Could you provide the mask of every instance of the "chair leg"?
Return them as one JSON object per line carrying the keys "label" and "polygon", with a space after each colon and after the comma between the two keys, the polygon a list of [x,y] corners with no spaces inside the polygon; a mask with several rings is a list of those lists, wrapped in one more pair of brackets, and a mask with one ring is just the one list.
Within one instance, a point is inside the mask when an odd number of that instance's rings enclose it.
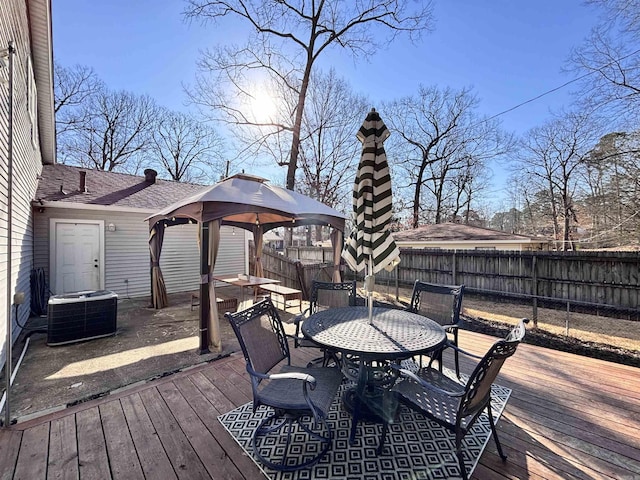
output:
{"label": "chair leg", "polygon": [[314,359],[307,363],[307,368],[311,368],[315,366],[319,365],[323,367],[329,367],[332,361],[336,367],[340,368],[340,361],[335,352],[327,350],[323,350],[323,356]]}
{"label": "chair leg", "polygon": [[488,415],[490,423],[491,429],[496,445],[499,454],[503,462],[506,461],[507,457],[503,452],[498,436],[497,431],[493,417],[492,413],[491,404],[487,406]]}
{"label": "chair leg", "polygon": [[442,368],[443,360],[442,362],[443,353],[443,349],[442,348],[436,351],[435,351],[430,354],[431,356],[430,360],[428,364],[428,368],[431,368],[434,360],[438,362],[438,368],[439,372],[442,372]]}
{"label": "chair leg", "polygon": [[[459,353],[458,350],[454,350],[454,354],[455,370],[457,378],[460,379],[459,357]],[[458,347],[458,329],[455,329],[453,333],[453,343],[456,348]]]}
{"label": "chair leg", "polygon": [[462,449],[462,440],[464,436],[464,431],[459,429],[455,431],[456,440],[455,438],[456,455],[458,459],[459,467],[462,480],[469,480],[466,472],[466,468],[464,464],[464,461]]}
{"label": "chair leg", "polygon": [[383,451],[386,437],[388,430],[388,422],[384,421],[382,427],[382,431],[378,447],[376,451],[376,455],[381,455]]}
{"label": "chair leg", "polygon": [[[252,439],[252,444],[255,456],[264,464],[273,470],[282,471],[293,471],[309,467],[315,464],[327,453],[331,446],[333,437],[331,429],[326,419],[322,418],[318,422],[314,422],[312,417],[307,416],[289,415],[277,412],[264,419],[256,429]],[[319,442],[317,452],[312,458],[300,463],[290,462],[289,453],[290,447],[294,434],[293,429],[297,426],[297,431],[294,436],[298,437],[300,433],[306,433],[309,442],[315,441]],[[283,452],[278,459],[268,458],[267,453],[273,448],[274,439],[267,440],[263,443],[269,448],[262,450],[260,440],[270,435],[279,435],[283,427],[287,431],[282,433],[286,440],[283,448],[278,450]],[[320,425],[316,432],[301,420],[311,419],[314,427]]]}
{"label": "chair leg", "polygon": [[459,352],[456,350],[454,350],[454,354],[455,370],[457,378],[460,379],[460,375],[459,358]]}

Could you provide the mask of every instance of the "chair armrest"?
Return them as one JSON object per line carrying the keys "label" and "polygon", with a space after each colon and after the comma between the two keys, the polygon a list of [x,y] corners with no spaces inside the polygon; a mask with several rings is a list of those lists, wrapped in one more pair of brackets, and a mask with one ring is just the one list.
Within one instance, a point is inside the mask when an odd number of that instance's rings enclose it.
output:
{"label": "chair armrest", "polygon": [[267,375],[270,380],[291,379],[300,380],[310,384],[310,388],[313,389],[316,387],[317,382],[315,378],[311,375],[303,373],[297,372],[291,372],[287,373],[279,373]]}
{"label": "chair armrest", "polygon": [[294,316],[293,318],[293,322],[296,326],[296,334],[300,333],[299,332],[300,326],[302,321],[303,322],[310,314],[310,308],[308,308],[299,314]]}
{"label": "chair armrest", "polygon": [[453,330],[454,329],[459,329],[460,327],[460,325],[458,324],[445,324],[440,326],[446,330],[447,329]]}
{"label": "chair armrest", "polygon": [[482,359],[483,357],[479,355],[474,354],[464,350],[449,341],[448,341],[441,347],[444,348],[451,348],[469,357],[477,359]]}
{"label": "chair armrest", "polygon": [[257,372],[247,365],[247,370],[250,375],[262,379],[275,380],[290,379],[299,380],[309,384],[309,385],[312,390],[316,387],[317,381],[312,375],[304,373],[298,372],[294,372],[266,374],[261,373]]}
{"label": "chair armrest", "polygon": [[293,317],[293,323],[296,324],[297,329],[302,321],[303,322],[306,318],[306,314],[307,310],[305,310],[305,311]]}
{"label": "chair armrest", "polygon": [[[398,371],[400,375],[411,379],[426,389],[440,394],[452,397],[462,397],[465,392],[463,386],[458,384],[461,389],[452,390],[439,387],[425,380],[413,372],[393,364],[389,365],[394,369]],[[435,370],[431,369],[432,372],[439,377],[444,377],[441,373]],[[454,381],[448,379],[452,382]]]}

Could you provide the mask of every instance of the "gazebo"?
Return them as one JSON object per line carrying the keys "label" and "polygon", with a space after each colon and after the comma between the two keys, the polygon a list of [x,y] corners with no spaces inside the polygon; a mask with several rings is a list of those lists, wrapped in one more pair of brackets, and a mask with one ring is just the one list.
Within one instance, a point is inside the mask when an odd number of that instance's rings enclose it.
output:
{"label": "gazebo", "polygon": [[264,276],[260,257],[264,233],[274,228],[310,225],[327,225],[333,228],[331,235],[334,263],[334,281],[340,281],[339,263],[346,217],[335,209],[302,194],[269,184],[266,179],[242,173],[229,177],[148,217],[150,233],[149,242],[151,265],[151,299],[154,308],[164,308],[167,304],[166,288],[159,264],[165,228],[175,225],[198,222],[200,227],[200,352],[208,352],[210,346],[217,350],[221,349],[221,343],[214,281],[212,277],[220,240],[220,226],[228,225],[248,230],[253,233],[256,250],[255,276]]}

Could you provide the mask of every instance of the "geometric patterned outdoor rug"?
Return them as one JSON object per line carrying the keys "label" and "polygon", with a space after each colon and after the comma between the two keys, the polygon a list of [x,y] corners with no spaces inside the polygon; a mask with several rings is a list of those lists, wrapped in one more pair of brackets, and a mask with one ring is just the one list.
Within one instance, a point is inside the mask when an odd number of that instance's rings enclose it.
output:
{"label": "geometric patterned outdoor rug", "polygon": [[[273,480],[352,479],[391,480],[460,478],[457,458],[454,452],[454,436],[438,424],[401,405],[396,423],[390,425],[383,454],[375,456],[382,425],[360,422],[353,446],[348,443],[352,417],[341,406],[342,392],[349,386],[343,383],[327,417],[333,432],[333,444],[328,453],[312,467],[292,472],[277,472],[270,469],[254,458],[251,443],[253,432],[262,419],[269,415],[271,410],[261,405],[254,415],[252,404],[248,403],[218,417],[220,422],[267,477]],[[490,428],[487,414],[483,413],[463,440],[463,449],[467,474],[471,475],[490,437]],[[498,422],[512,389],[493,384],[492,389],[492,403],[494,419]],[[462,374],[462,382],[467,380]]]}

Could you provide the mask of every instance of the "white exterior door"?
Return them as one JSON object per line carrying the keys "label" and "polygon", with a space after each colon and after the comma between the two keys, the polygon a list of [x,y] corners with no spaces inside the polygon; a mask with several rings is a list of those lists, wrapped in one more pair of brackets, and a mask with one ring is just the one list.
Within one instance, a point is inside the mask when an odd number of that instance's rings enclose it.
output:
{"label": "white exterior door", "polygon": [[65,221],[58,221],[53,224],[55,252],[55,264],[54,269],[55,275],[54,294],[61,294],[86,290],[102,290],[103,253],[101,248],[103,227],[100,223]]}

